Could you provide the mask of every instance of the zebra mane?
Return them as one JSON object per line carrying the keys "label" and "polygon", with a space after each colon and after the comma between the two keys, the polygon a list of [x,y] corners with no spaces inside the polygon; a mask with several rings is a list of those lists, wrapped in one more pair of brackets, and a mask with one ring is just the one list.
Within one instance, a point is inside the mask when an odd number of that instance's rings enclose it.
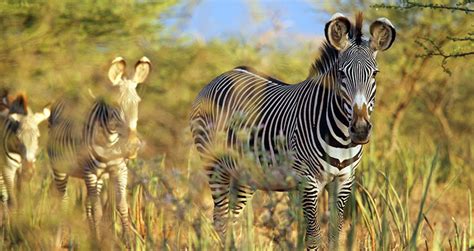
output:
{"label": "zebra mane", "polygon": [[362,40],[362,35],[363,37],[362,30],[363,18],[363,14],[362,12],[358,12],[356,15],[355,20],[354,32],[356,44],[359,45],[361,44]]}
{"label": "zebra mane", "polygon": [[335,63],[338,57],[338,51],[326,42],[323,42],[323,43],[320,49],[320,55],[314,62],[311,66],[310,68],[309,77],[314,77],[325,73],[332,68],[332,67]]}
{"label": "zebra mane", "polygon": [[112,133],[112,129],[110,127],[110,123],[114,120],[122,121],[120,114],[120,110],[112,105],[107,104],[106,100],[102,98],[98,98],[94,104],[91,110],[87,121],[86,122],[86,131],[94,130],[94,126],[96,125],[96,122],[98,122],[99,126],[105,129],[108,133]]}

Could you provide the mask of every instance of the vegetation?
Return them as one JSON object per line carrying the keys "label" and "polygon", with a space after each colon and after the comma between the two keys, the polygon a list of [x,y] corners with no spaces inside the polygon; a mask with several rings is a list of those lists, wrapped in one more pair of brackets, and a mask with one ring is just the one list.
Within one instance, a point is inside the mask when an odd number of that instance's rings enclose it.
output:
{"label": "vegetation", "polygon": [[[97,96],[106,95],[109,85],[106,74],[111,60],[120,54],[130,64],[145,54],[154,65],[150,77],[139,89],[141,95],[139,130],[147,145],[137,160],[130,163],[129,204],[135,235],[134,249],[214,249],[218,243],[218,238],[212,227],[212,204],[209,189],[189,132],[188,117],[192,101],[199,90],[215,76],[238,65],[249,65],[291,83],[304,79],[318,50],[309,40],[305,46],[282,50],[270,40],[258,39],[248,42],[238,38],[218,39],[205,42],[174,36],[177,28],[165,24],[166,18],[192,10],[193,2],[157,1],[23,1],[0,2],[0,71],[2,75],[0,86],[27,93],[34,111],[60,96],[76,97],[79,103],[90,98],[88,89]],[[377,100],[374,118],[375,131],[358,172],[357,181],[346,212],[346,223],[342,240],[348,249],[390,250],[394,249],[465,250],[474,245],[471,186],[474,182],[471,166],[474,160],[473,141],[474,115],[472,56],[449,58],[424,56],[433,48],[440,48],[448,54],[473,51],[472,39],[453,43],[452,38],[472,36],[472,13],[434,8],[387,8],[358,1],[337,1],[325,7],[328,13],[343,12],[350,16],[357,9],[363,10],[367,23],[381,16],[387,16],[398,29],[396,42],[392,48],[378,57],[379,67]],[[72,179],[69,193],[74,204],[69,216],[60,214],[59,199],[55,195],[47,156],[44,149],[38,159],[36,175],[20,197],[21,205],[12,213],[10,225],[1,228],[0,249],[53,249],[56,242],[58,227],[64,220],[71,228],[71,243],[74,249],[86,250],[90,248],[88,228],[84,207],[85,187],[82,181]],[[303,248],[304,224],[297,193],[268,193],[259,191],[237,225],[226,247],[253,250]],[[105,212],[103,246],[105,250],[124,245],[120,240],[120,226],[110,191],[106,191],[104,197]],[[47,126],[42,128],[42,142],[47,138]],[[455,6],[470,8],[467,2]],[[327,210],[327,203],[321,202]]]}

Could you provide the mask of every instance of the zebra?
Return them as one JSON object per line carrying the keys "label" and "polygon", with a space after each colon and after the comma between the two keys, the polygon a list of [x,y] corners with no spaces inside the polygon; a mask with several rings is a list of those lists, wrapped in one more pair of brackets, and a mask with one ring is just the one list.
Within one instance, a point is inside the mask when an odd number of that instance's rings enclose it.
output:
{"label": "zebra", "polygon": [[354,24],[344,15],[336,12],[324,27],[326,40],[320,49],[322,54],[312,65],[308,77],[300,83],[290,85],[245,66],[237,67],[216,77],[202,89],[194,101],[190,117],[190,126],[195,146],[204,164],[214,204],[213,217],[215,228],[223,240],[226,233],[228,222],[237,218],[256,190],[279,191],[298,190],[301,194],[301,202],[306,223],[305,246],[309,249],[318,249],[321,242],[317,202],[323,189],[330,183],[334,182],[336,187],[337,229],[328,235],[331,250],[338,247],[338,237],[343,225],[343,210],[351,191],[355,171],[361,160],[364,144],[369,142],[372,127],[370,117],[374,109],[376,88],[375,76],[379,72],[376,61],[377,52],[389,49],[394,41],[396,34],[395,28],[387,18],[379,18],[370,25],[370,38],[362,34],[363,13],[357,13]]}
{"label": "zebra", "polygon": [[0,96],[0,117],[4,118],[4,117],[8,116],[10,105],[13,100],[12,101],[13,97],[12,95],[9,95],[9,91],[7,88],[3,88],[5,89],[2,89],[2,93]]}
{"label": "zebra", "polygon": [[[13,209],[17,206],[16,189],[20,190],[22,181],[28,181],[32,178],[35,168],[36,157],[38,153],[40,132],[39,128],[39,124],[47,119],[50,114],[50,110],[46,105],[42,112],[34,113],[27,105],[27,99],[25,95],[19,94],[14,98],[6,93],[2,98],[2,112],[0,119],[3,120],[3,125],[1,137],[1,147],[2,151],[0,155],[1,164],[0,183],[0,200],[3,206],[2,214],[6,215],[8,207],[8,203]],[[4,216],[0,216],[2,221]]]}
{"label": "zebra", "polygon": [[75,103],[61,99],[52,105],[49,127],[48,154],[50,159],[55,185],[62,199],[63,211],[68,202],[67,183],[70,176],[85,180],[87,192],[86,212],[94,241],[98,241],[100,237],[99,225],[102,215],[100,196],[104,177],[110,176],[115,186],[116,194],[116,207],[121,221],[123,237],[126,245],[130,245],[130,224],[128,216],[128,205],[126,199],[126,191],[128,171],[127,166],[128,160],[136,158],[137,152],[142,143],[137,133],[138,106],[141,99],[136,90],[137,86],[145,81],[151,69],[151,62],[147,57],[143,57],[135,64],[135,73],[131,79],[126,76],[126,62],[122,57],[118,57],[113,60],[107,76],[112,83],[111,99],[96,98],[91,107],[86,108],[87,117],[81,124],[74,119],[74,114],[78,109]]}

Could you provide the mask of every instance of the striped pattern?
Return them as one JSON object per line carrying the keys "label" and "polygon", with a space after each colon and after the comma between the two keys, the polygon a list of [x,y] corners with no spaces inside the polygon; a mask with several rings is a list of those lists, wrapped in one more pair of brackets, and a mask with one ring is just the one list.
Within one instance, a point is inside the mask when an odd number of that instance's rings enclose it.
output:
{"label": "striped pattern", "polygon": [[39,124],[48,118],[50,112],[48,108],[44,109],[43,113],[34,113],[28,108],[25,95],[20,94],[14,99],[6,93],[2,100],[3,109],[6,115],[0,117],[2,122],[0,165],[0,200],[4,206],[4,213],[7,208],[7,202],[13,208],[17,205],[16,190],[21,190],[21,183],[30,180],[34,172],[37,153],[39,148],[38,143],[40,135]]}
{"label": "striped pattern", "polygon": [[116,192],[116,208],[119,213],[123,230],[125,244],[130,246],[129,233],[130,224],[128,214],[128,205],[126,199],[126,190],[128,173],[127,164],[128,160],[135,158],[142,141],[137,136],[138,105],[141,100],[136,91],[137,85],[145,80],[150,69],[150,61],[144,56],[136,65],[134,78],[129,79],[125,77],[125,61],[121,58],[116,58],[112,63],[109,73],[109,78],[115,87],[113,95],[116,99],[111,102],[101,98],[96,99],[90,107],[86,109],[87,115],[80,121],[76,120],[77,104],[63,100],[57,101],[53,106],[49,122],[50,126],[48,146],[48,150],[56,186],[63,200],[63,208],[67,211],[67,185],[69,176],[84,179],[87,191],[86,213],[90,224],[92,235],[96,240],[100,240],[100,231],[98,231],[102,214],[102,209],[100,198],[104,177],[109,176],[113,179]]}
{"label": "striped pattern", "polygon": [[[375,75],[377,71],[375,52],[367,38],[354,36],[346,44],[338,40],[345,36],[337,36],[340,26],[350,22],[348,20],[333,26],[336,30],[329,33],[337,35],[328,41],[340,42],[345,45],[342,50],[334,49],[338,46],[323,44],[320,57],[313,65],[307,79],[293,86],[246,67],[238,67],[217,77],[202,89],[194,102],[190,120],[191,129],[195,144],[204,162],[214,203],[214,226],[224,239],[229,219],[238,217],[256,189],[282,191],[297,189],[301,190],[303,211],[307,222],[306,243],[308,249],[317,249],[321,240],[317,203],[319,195],[327,184],[334,181],[336,185],[337,198],[336,202],[338,218],[334,231],[329,237],[331,248],[337,248],[338,233],[342,228],[344,207],[350,194],[355,170],[359,164],[362,156],[362,144],[367,142],[370,135],[370,115],[374,107],[375,97]],[[341,21],[342,16],[335,16],[327,25]],[[347,27],[347,32],[358,27]]]}

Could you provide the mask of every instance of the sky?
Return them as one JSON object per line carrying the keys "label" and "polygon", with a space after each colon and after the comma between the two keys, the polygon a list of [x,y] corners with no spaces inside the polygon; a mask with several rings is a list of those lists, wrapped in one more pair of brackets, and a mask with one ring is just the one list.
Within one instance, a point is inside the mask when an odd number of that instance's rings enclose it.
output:
{"label": "sky", "polygon": [[329,15],[321,10],[323,4],[316,4],[306,0],[261,0],[257,1],[245,0],[201,0],[194,8],[190,18],[183,28],[184,33],[198,39],[206,41],[217,38],[224,39],[230,37],[240,37],[246,39],[250,39],[256,35],[271,30],[272,24],[272,17],[276,17],[278,24],[282,27],[279,33],[273,37],[279,40],[307,39],[316,37],[322,37],[324,33],[324,24],[329,19]]}

